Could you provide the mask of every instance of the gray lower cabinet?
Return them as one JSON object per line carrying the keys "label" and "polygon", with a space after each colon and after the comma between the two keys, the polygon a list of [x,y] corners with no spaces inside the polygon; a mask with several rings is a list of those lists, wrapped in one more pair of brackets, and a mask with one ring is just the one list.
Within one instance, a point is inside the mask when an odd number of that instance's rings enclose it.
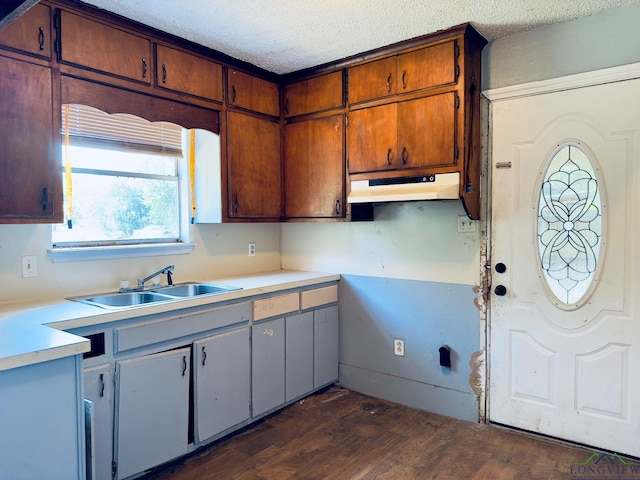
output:
{"label": "gray lower cabinet", "polygon": [[285,318],[278,318],[273,320],[263,321],[252,326],[252,416],[256,417],[285,403]]}
{"label": "gray lower cabinet", "polygon": [[250,418],[251,387],[250,382],[251,374],[249,332],[249,326],[212,336],[194,342],[194,373],[196,442],[202,442]]}
{"label": "gray lower cabinet", "polygon": [[191,347],[187,347],[116,362],[117,388],[116,426],[117,454],[117,478],[125,478],[187,453],[188,448],[189,394]]}
{"label": "gray lower cabinet", "polygon": [[313,311],[286,317],[285,321],[286,331],[286,366],[285,370],[286,400],[288,402],[311,392],[314,387],[314,324]]}
{"label": "gray lower cabinet", "polygon": [[314,378],[313,383],[314,388],[318,388],[334,382],[339,378],[339,320],[338,305],[333,306],[322,308],[314,311],[314,320],[313,324],[314,332]]}
{"label": "gray lower cabinet", "polygon": [[[93,429],[93,450],[94,456],[92,480],[110,480],[112,476],[113,421],[113,385],[112,368],[108,364],[84,369],[84,397],[93,403],[93,414],[94,418]],[[87,462],[91,461],[87,457]]]}

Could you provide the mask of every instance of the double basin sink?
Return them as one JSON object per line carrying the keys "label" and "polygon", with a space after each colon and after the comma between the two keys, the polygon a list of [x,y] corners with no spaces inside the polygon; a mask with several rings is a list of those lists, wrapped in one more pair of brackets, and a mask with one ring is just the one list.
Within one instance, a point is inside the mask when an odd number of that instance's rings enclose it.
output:
{"label": "double basin sink", "polygon": [[242,288],[229,285],[219,284],[190,283],[176,285],[156,288],[152,290],[138,291],[131,291],[98,295],[68,298],[71,300],[100,307],[107,309],[116,309],[129,308],[151,304],[159,302],[165,302],[198,297],[205,295],[211,295],[222,294],[233,291],[241,290]]}

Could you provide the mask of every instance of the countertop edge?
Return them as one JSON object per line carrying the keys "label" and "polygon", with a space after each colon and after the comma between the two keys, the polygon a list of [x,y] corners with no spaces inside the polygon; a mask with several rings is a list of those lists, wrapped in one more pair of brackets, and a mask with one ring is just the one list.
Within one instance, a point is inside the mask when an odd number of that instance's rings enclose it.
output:
{"label": "countertop edge", "polygon": [[58,359],[86,352],[90,350],[90,343],[86,338],[63,331],[153,314],[217,303],[297,288],[311,286],[340,280],[340,274],[282,270],[215,279],[214,283],[228,283],[241,286],[242,290],[234,291],[219,295],[177,301],[158,305],[154,305],[123,310],[111,311],[66,300],[45,302],[38,304],[12,305],[6,306],[0,313],[0,371],[12,369]]}

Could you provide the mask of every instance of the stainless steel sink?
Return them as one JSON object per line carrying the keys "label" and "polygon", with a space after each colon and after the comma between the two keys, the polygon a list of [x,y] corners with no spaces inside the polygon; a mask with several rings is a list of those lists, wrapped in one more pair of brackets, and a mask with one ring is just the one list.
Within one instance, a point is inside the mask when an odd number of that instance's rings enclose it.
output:
{"label": "stainless steel sink", "polygon": [[242,289],[242,288],[229,285],[217,284],[187,283],[171,286],[163,287],[150,291],[134,291],[96,295],[83,297],[73,297],[68,299],[71,300],[96,306],[107,309],[123,309],[141,306],[154,303],[161,302],[175,301],[205,295],[210,295],[221,294]]}
{"label": "stainless steel sink", "polygon": [[126,308],[164,301],[174,300],[173,297],[154,292],[124,292],[104,295],[70,299],[80,302],[111,309],[122,308]]}
{"label": "stainless steel sink", "polygon": [[161,288],[161,289],[155,291],[164,295],[168,295],[182,298],[186,298],[204,295],[220,294],[232,291],[241,290],[241,288],[233,286],[217,284],[216,285],[210,284],[193,283],[189,284],[183,284]]}

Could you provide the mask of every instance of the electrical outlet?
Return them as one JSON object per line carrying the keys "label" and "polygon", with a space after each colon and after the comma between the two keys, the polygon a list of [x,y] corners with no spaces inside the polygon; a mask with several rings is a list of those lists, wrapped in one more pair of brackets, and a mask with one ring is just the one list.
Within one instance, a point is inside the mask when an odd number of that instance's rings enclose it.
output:
{"label": "electrical outlet", "polygon": [[252,257],[256,255],[256,246],[255,242],[249,242],[248,247],[248,256]]}
{"label": "electrical outlet", "polygon": [[37,277],[37,263],[36,256],[21,256],[22,264],[22,278],[33,277]]}
{"label": "electrical outlet", "polygon": [[477,231],[477,222],[471,219],[466,216],[461,215],[457,217],[458,223],[457,229],[458,233],[472,233]]}
{"label": "electrical outlet", "polygon": [[404,347],[405,347],[403,339],[394,338],[394,355],[399,356],[404,356]]}

